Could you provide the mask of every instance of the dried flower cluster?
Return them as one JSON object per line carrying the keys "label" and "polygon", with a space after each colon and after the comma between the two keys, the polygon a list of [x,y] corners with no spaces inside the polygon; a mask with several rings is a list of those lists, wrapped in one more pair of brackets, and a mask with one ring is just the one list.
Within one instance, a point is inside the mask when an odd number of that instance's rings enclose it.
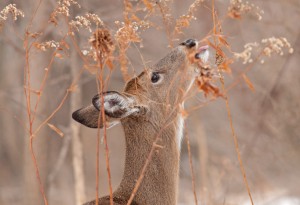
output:
{"label": "dried flower cluster", "polygon": [[166,28],[168,29],[168,28],[173,20],[171,13],[170,6],[169,8],[168,1],[164,0],[166,1],[157,1],[157,5],[163,18],[163,23],[164,23]]}
{"label": "dried flower cluster", "polygon": [[3,27],[4,23],[4,21],[6,21],[10,13],[12,16],[14,21],[16,21],[18,17],[19,16],[24,17],[24,12],[18,9],[17,10],[16,4],[10,4],[8,5],[4,8],[4,9],[0,11],[0,30]]}
{"label": "dried flower cluster", "polygon": [[60,47],[60,43],[53,40],[50,40],[50,41],[39,43],[35,43],[34,46],[38,49],[42,51],[46,51],[50,48],[58,48]]}
{"label": "dried flower cluster", "polygon": [[222,96],[218,87],[213,84],[214,80],[219,78],[218,71],[216,67],[212,67],[208,66],[206,67],[199,67],[199,74],[196,80],[197,85],[199,90],[203,91],[205,96],[212,95],[215,97],[219,97]]}
{"label": "dried flower cluster", "polygon": [[[262,49],[261,56],[271,57],[272,54],[275,54],[284,55],[284,48],[288,49],[289,54],[293,53],[293,48],[292,48],[290,43],[288,42],[286,38],[282,37],[278,38],[272,37],[271,38],[263,39],[261,41],[261,45],[256,42],[252,43],[248,43],[244,46],[245,50],[240,53],[234,53],[235,60],[236,59],[242,59],[244,64],[253,62],[252,53],[254,51],[253,47],[259,47]],[[261,59],[260,63],[264,63],[264,59]]]}
{"label": "dried flower cluster", "polygon": [[274,53],[281,55],[284,55],[283,48],[287,48],[289,53],[293,53],[293,49],[290,44],[287,40],[286,38],[282,37],[278,38],[273,37],[266,39],[262,39],[261,44],[262,42],[263,48],[264,46],[263,53],[264,55],[269,57]]}
{"label": "dried flower cluster", "polygon": [[145,29],[145,28],[149,27],[150,23],[149,25],[146,21],[141,21],[138,19],[136,19],[140,21],[126,21],[126,23],[122,22],[116,22],[117,25],[121,26],[118,30],[115,35],[115,39],[120,49],[119,52],[119,59],[122,73],[125,80],[129,79],[129,77],[127,69],[128,59],[127,61],[126,51],[128,48],[131,42],[135,42],[140,43],[142,40],[139,35],[138,29],[141,27]]}
{"label": "dried flower cluster", "polygon": [[234,57],[238,60],[238,59],[242,59],[243,60],[243,64],[251,63],[253,62],[252,55],[253,49],[254,47],[258,47],[259,45],[259,44],[255,42],[253,43],[248,43],[244,45],[245,50],[240,53],[234,53]]}
{"label": "dried flower cluster", "polygon": [[182,28],[185,28],[189,26],[191,21],[192,20],[196,20],[196,16],[195,18],[194,13],[196,11],[197,7],[198,7],[205,1],[203,0],[197,0],[192,4],[191,4],[188,10],[188,13],[184,15],[182,15],[176,20],[175,31],[177,33],[182,33]]}
{"label": "dried flower cluster", "polygon": [[79,8],[81,7],[77,1],[73,0],[59,0],[58,2],[58,6],[55,12],[58,14],[62,14],[66,16],[70,16],[70,6],[75,5],[79,7]]}
{"label": "dried flower cluster", "polygon": [[57,5],[58,3],[58,5],[55,10],[51,13],[49,20],[49,22],[54,23],[52,24],[57,25],[58,23],[57,16],[59,15],[70,16],[70,7],[73,5],[78,6],[79,8],[81,7],[79,3],[75,0],[58,0]]}
{"label": "dried flower cluster", "polygon": [[255,16],[260,20],[262,19],[262,14],[265,12],[262,10],[257,6],[256,6],[252,3],[250,4],[247,0],[245,3],[241,0],[231,0],[230,3],[230,5],[228,9],[228,15],[232,18],[241,18],[242,14],[251,14]]}
{"label": "dried flower cluster", "polygon": [[79,31],[79,28],[84,28],[92,32],[92,24],[95,24],[95,27],[98,28],[104,25],[103,21],[99,18],[99,16],[95,14],[88,13],[83,16],[76,16],[74,21],[73,19],[69,24],[70,26],[78,31]]}
{"label": "dried flower cluster", "polygon": [[139,26],[140,25],[136,22],[131,22],[130,24],[126,24],[123,22],[116,22],[116,24],[122,25],[118,30],[115,35],[115,38],[118,43],[123,45],[127,45],[124,47],[127,47],[128,46],[130,42],[141,42],[141,39],[138,32]]}

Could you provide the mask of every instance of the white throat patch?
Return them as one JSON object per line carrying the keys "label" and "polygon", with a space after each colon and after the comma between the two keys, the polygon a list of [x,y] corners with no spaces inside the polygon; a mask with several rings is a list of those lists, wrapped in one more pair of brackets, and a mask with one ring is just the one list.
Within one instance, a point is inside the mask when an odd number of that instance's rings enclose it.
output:
{"label": "white throat patch", "polygon": [[[179,112],[177,116],[176,129],[176,139],[178,147],[178,148],[179,153],[181,149],[181,145],[184,134],[184,116],[181,115],[183,114]],[[179,108],[180,110],[184,110],[184,103],[182,103]]]}
{"label": "white throat patch", "polygon": [[179,113],[177,117],[176,132],[176,139],[178,147],[179,153],[181,149],[181,144],[182,140],[184,133],[183,135],[184,129],[184,117],[180,114]]}

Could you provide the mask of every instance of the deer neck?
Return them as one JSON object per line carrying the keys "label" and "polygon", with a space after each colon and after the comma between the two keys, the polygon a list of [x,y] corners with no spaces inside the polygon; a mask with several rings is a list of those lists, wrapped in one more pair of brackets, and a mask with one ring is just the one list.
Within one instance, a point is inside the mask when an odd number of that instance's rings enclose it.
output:
{"label": "deer neck", "polygon": [[183,120],[179,116],[175,116],[174,123],[171,123],[168,127],[164,128],[162,126],[163,123],[156,122],[156,123],[141,119],[129,119],[122,122],[124,129],[126,141],[126,154],[124,175],[116,194],[122,196],[129,198],[149,154],[151,148],[159,130],[163,129],[161,136],[161,140],[158,144],[164,147],[155,151],[147,168],[142,182],[135,196],[134,200],[137,204],[150,205],[154,204],[158,205],[162,204],[175,205],[177,201],[178,173],[179,168],[180,146],[181,138],[183,130]]}

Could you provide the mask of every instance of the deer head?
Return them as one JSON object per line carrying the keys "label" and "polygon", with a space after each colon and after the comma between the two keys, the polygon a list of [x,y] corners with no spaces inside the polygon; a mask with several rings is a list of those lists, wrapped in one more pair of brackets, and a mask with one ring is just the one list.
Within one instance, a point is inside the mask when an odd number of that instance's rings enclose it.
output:
{"label": "deer head", "polygon": [[93,97],[92,104],[73,113],[73,119],[88,127],[94,128],[103,127],[103,118],[99,115],[103,104],[104,108],[106,127],[109,128],[121,121],[130,118],[142,117],[160,121],[166,116],[172,112],[176,114],[172,108],[177,107],[183,103],[185,95],[191,87],[197,75],[197,70],[199,66],[199,61],[203,63],[207,61],[209,53],[206,46],[199,48],[199,44],[196,40],[190,39],[182,43],[154,65],[147,68],[138,76],[127,82],[124,91],[121,93],[114,91],[104,92]]}

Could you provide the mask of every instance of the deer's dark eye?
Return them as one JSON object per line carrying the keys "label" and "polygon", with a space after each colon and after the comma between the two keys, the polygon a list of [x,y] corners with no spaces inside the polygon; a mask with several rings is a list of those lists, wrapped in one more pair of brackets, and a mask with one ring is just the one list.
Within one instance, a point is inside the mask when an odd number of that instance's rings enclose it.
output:
{"label": "deer's dark eye", "polygon": [[156,72],[153,72],[151,78],[151,82],[153,83],[157,83],[160,79],[160,74]]}

